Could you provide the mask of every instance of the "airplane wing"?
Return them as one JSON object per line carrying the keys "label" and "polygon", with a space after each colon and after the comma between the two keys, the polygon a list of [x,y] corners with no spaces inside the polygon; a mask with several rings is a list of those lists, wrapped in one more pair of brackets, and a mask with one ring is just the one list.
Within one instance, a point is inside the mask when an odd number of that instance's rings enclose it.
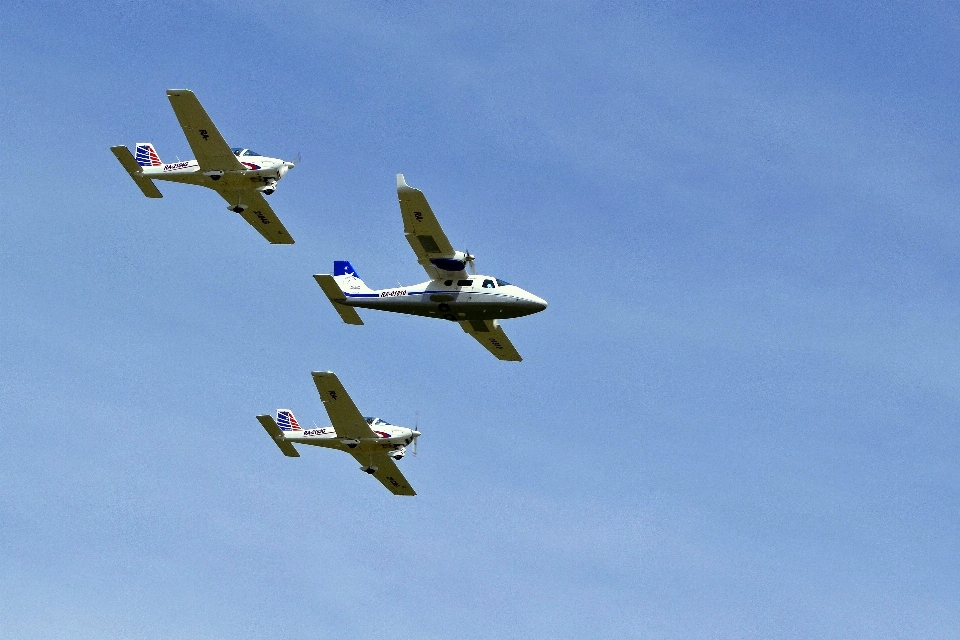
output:
{"label": "airplane wing", "polygon": [[217,189],[217,191],[232,207],[238,205],[247,205],[240,215],[272,244],[294,244],[294,240],[289,234],[261,193],[254,189]]}
{"label": "airplane wing", "polygon": [[409,484],[393,460],[384,452],[372,453],[351,451],[350,452],[361,465],[377,467],[377,471],[373,475],[389,490],[396,495],[404,495],[413,496],[417,494]]}
{"label": "airplane wing", "polygon": [[167,95],[190,146],[202,171],[233,171],[245,169],[218,130],[192,91],[184,89],[182,90],[168,90]]}
{"label": "airplane wing", "polygon": [[369,426],[342,385],[335,373],[331,372],[312,372],[314,381],[336,433],[340,438],[353,439],[378,438]]}
{"label": "airplane wing", "polygon": [[397,174],[397,192],[404,225],[404,233],[420,263],[425,269],[429,277],[438,278],[438,271],[429,259],[453,256],[456,252],[443,231],[422,192],[407,185],[402,174]]}
{"label": "airplane wing", "polygon": [[474,320],[470,321],[463,321],[459,323],[465,332],[469,334],[496,357],[501,360],[510,361],[522,361],[521,357],[500,326],[498,320]]}

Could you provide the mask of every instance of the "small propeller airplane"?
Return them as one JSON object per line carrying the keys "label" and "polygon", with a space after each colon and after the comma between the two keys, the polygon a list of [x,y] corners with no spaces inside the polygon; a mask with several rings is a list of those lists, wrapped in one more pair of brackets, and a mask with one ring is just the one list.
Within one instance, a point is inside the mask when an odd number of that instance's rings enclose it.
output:
{"label": "small propeller airplane", "polygon": [[163,198],[152,180],[163,180],[203,186],[217,191],[228,203],[228,210],[238,213],[272,244],[294,244],[293,240],[263,196],[274,193],[278,182],[295,164],[291,162],[264,156],[250,149],[229,147],[193,92],[184,90],[167,90],[167,95],[196,159],[166,164],[161,162],[152,143],[137,143],[135,157],[126,146],[113,146],[111,150],[144,194],[150,198]]}
{"label": "small propeller airplane", "polygon": [[[371,291],[348,261],[334,261],[334,274],[318,274],[314,277],[345,323],[355,325],[364,324],[355,307],[373,309],[457,321],[464,330],[500,360],[521,361],[521,357],[499,325],[499,320],[526,316],[543,310],[548,306],[546,301],[516,286],[492,276],[476,275],[473,254],[455,250],[444,233],[422,192],[407,185],[402,174],[397,174],[397,190],[406,239],[431,280],[412,286]],[[469,276],[464,268],[469,264],[473,273]]]}
{"label": "small propeller airplane", "polygon": [[413,442],[415,450],[420,431],[390,424],[378,418],[362,416],[334,372],[312,372],[315,384],[333,426],[303,430],[289,409],[278,409],[276,421],[269,415],[258,415],[258,420],[286,457],[300,457],[293,443],[326,447],[350,453],[361,465],[361,470],[374,476],[389,490],[396,495],[417,495],[394,463],[406,454],[406,447]]}

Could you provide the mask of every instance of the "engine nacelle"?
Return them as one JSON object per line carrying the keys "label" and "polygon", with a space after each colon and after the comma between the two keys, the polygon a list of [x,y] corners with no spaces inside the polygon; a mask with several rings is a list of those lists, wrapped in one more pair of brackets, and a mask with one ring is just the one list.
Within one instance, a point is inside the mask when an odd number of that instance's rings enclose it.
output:
{"label": "engine nacelle", "polygon": [[430,262],[440,270],[455,272],[464,270],[468,261],[475,257],[461,251],[455,251],[453,256],[449,257],[437,258],[431,259]]}

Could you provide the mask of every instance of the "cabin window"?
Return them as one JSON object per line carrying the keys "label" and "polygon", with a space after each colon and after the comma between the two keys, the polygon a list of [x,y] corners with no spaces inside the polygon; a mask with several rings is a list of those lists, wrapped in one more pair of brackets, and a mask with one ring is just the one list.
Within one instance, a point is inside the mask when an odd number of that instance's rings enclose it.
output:
{"label": "cabin window", "polygon": [[245,156],[261,156],[261,154],[257,152],[248,149],[242,154]]}
{"label": "cabin window", "polygon": [[496,285],[495,285],[493,280],[489,279],[484,279],[482,287],[485,288],[495,288]]}
{"label": "cabin window", "polygon": [[459,287],[467,287],[472,286],[473,282],[472,280],[458,280],[457,285]]}
{"label": "cabin window", "polygon": [[232,148],[231,150],[234,154],[236,156],[240,156],[243,150],[242,148]]}
{"label": "cabin window", "polygon": [[498,278],[496,280],[498,286],[510,286],[510,283],[507,282]]}

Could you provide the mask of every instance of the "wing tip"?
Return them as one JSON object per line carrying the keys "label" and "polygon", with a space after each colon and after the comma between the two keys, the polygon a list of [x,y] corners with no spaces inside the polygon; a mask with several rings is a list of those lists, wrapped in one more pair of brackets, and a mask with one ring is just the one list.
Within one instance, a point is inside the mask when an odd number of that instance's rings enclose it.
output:
{"label": "wing tip", "polygon": [[404,188],[410,188],[405,181],[404,175],[402,173],[398,173],[396,177],[397,179],[397,189]]}

